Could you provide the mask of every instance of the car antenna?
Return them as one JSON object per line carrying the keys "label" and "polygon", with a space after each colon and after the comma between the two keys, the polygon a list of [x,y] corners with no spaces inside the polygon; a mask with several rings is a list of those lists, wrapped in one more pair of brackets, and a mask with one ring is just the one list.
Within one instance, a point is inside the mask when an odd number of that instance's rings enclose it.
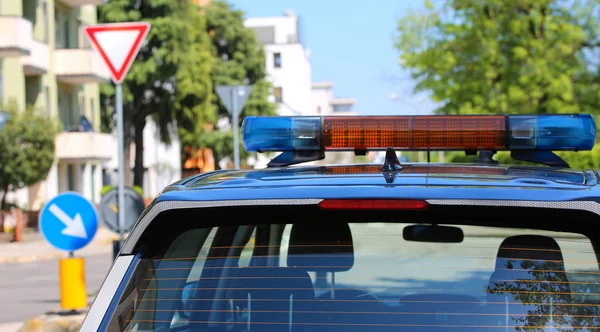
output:
{"label": "car antenna", "polygon": [[395,150],[391,147],[386,148],[386,153],[384,163],[381,168],[381,171],[387,183],[393,183],[395,176],[395,174],[402,171],[403,167],[398,159]]}

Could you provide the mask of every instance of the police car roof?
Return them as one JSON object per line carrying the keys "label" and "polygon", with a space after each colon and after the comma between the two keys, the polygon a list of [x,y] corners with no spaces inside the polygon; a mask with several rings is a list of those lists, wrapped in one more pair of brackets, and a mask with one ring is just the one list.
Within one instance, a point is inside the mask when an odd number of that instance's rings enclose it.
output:
{"label": "police car roof", "polygon": [[594,171],[582,171],[536,166],[490,166],[471,164],[446,164],[428,163],[426,164],[403,164],[403,169],[390,176],[381,171],[381,164],[368,164],[325,166],[302,166],[275,168],[269,168],[261,170],[233,170],[205,173],[182,180],[166,188],[156,201],[233,200],[258,199],[345,198],[388,198],[443,199],[493,199],[561,201],[568,200],[594,200],[600,193],[598,186],[598,174]]}

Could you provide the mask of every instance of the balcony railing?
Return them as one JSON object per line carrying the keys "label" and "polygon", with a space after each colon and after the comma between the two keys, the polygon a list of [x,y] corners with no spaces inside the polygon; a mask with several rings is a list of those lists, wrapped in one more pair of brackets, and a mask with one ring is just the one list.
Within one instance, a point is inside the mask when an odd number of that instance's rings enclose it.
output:
{"label": "balcony railing", "polygon": [[63,3],[72,7],[82,6],[87,5],[102,5],[107,3],[107,0],[59,0]]}
{"label": "balcony railing", "polygon": [[11,57],[29,55],[31,50],[32,40],[32,23],[26,19],[21,17],[5,16],[0,16],[0,57]]}
{"label": "balcony railing", "polygon": [[110,81],[110,75],[106,66],[98,55],[91,49],[83,49],[62,49],[56,50],[54,58],[55,72],[58,80],[64,83],[75,85],[89,83],[102,83]]}
{"label": "balcony railing", "polygon": [[64,132],[58,134],[56,138],[56,155],[59,160],[84,161],[87,160],[110,160],[115,155],[114,144],[114,140],[112,135],[108,134],[93,132]]}
{"label": "balcony railing", "polygon": [[49,51],[48,45],[37,41],[32,39],[31,46],[31,53],[27,56],[23,57],[23,64],[25,75],[31,76],[44,74],[48,72],[50,64]]}

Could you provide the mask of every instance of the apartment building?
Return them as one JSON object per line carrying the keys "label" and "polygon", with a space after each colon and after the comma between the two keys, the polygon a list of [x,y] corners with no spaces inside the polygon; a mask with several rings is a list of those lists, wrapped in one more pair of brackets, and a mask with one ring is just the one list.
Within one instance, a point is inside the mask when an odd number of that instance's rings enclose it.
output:
{"label": "apartment building", "polygon": [[273,87],[273,94],[277,107],[278,115],[304,115],[312,113],[311,96],[311,75],[310,52],[305,46],[303,42],[301,19],[293,11],[289,10],[283,16],[275,17],[257,17],[245,19],[245,26],[255,31],[258,40],[264,47],[266,55],[266,70]]}
{"label": "apartment building", "polygon": [[0,0],[0,100],[4,103],[11,99],[15,99],[21,109],[33,104],[38,111],[59,122],[64,130],[56,137],[56,162],[46,181],[18,193],[16,199],[25,207],[31,210],[39,209],[43,203],[60,192],[69,190],[79,192],[92,201],[99,202],[99,192],[102,185],[102,165],[114,156],[112,135],[100,133],[100,117],[99,84],[111,81],[109,73],[99,57],[94,54],[88,43],[83,29],[87,25],[97,23],[97,7],[107,0]]}
{"label": "apartment building", "polygon": [[[273,17],[253,17],[245,20],[245,26],[255,31],[258,40],[264,47],[266,55],[266,68],[267,76],[273,86],[273,96],[277,106],[277,113],[282,116],[305,115],[343,115],[348,116],[357,115],[352,109],[356,101],[351,98],[335,98],[333,92],[333,83],[327,82],[312,82],[312,69],[310,61],[310,50],[306,48],[303,40],[301,19],[293,11],[287,10],[283,16]],[[352,162],[354,155],[350,153],[329,153],[325,160],[311,163],[316,165],[333,162],[337,163]],[[256,158],[252,158],[248,163],[256,168],[265,168],[271,157],[260,153]]]}
{"label": "apartment building", "polygon": [[345,116],[353,116],[357,113],[353,111],[353,107],[356,102],[355,98],[338,98],[334,97],[333,88],[334,84],[330,82],[325,81],[321,82],[316,82],[312,83],[312,97],[314,114],[324,116],[328,115]]}

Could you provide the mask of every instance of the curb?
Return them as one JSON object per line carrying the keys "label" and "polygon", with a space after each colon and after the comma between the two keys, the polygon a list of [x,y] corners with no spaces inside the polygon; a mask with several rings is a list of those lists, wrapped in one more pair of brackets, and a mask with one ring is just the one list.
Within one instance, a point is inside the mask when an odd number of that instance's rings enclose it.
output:
{"label": "curb", "polygon": [[42,315],[31,318],[23,322],[17,332],[41,332],[45,331],[68,332],[74,332],[79,331],[87,312],[83,312],[72,316],[46,315]]}
{"label": "curb", "polygon": [[6,257],[0,257],[0,264],[12,264],[27,263],[39,261],[44,261],[56,259],[65,258],[67,254],[60,252],[45,254],[33,255],[24,256]]}

